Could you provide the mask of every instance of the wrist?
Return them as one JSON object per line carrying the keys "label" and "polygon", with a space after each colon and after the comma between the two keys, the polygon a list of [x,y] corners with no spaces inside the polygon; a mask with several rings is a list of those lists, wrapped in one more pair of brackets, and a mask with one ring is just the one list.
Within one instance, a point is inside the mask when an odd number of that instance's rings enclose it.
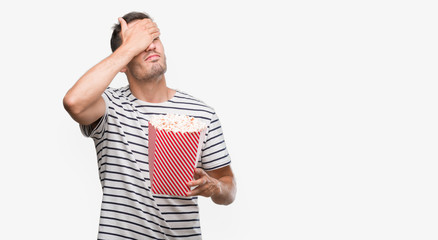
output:
{"label": "wrist", "polygon": [[115,49],[117,50],[112,53],[120,56],[126,59],[128,59],[128,62],[138,54],[138,51],[124,44],[122,44],[119,48]]}

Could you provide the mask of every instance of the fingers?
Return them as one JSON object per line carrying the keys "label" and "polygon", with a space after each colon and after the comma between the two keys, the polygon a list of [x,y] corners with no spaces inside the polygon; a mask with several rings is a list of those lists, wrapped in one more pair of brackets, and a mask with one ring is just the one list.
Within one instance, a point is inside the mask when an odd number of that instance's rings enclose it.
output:
{"label": "fingers", "polygon": [[150,23],[152,24],[148,24],[145,26],[145,30],[147,30],[149,34],[150,34],[155,38],[159,36],[160,35],[160,31],[159,28],[158,28],[156,23]]}
{"label": "fingers", "polygon": [[[137,28],[144,30],[148,30],[149,33],[159,32],[159,30],[156,23],[154,22],[150,19],[140,19],[142,20],[132,22],[130,27],[129,28],[133,28],[134,26]],[[122,33],[128,29],[128,24],[127,23],[122,17],[119,17],[118,20],[121,26]]]}
{"label": "fingers", "polygon": [[195,180],[188,183],[188,186],[191,187],[206,184],[208,181],[208,176],[204,170],[197,168],[194,172],[194,178]]}
{"label": "fingers", "polygon": [[188,192],[188,196],[194,196],[198,195],[206,197],[211,197],[214,193],[218,186],[217,185],[217,181],[209,176],[203,169],[196,168],[194,173],[194,177],[196,180],[191,181],[187,183],[187,186],[192,187],[196,187],[196,188]]}
{"label": "fingers", "polygon": [[194,196],[198,195],[206,197],[211,197],[214,193],[217,186],[216,186],[211,182],[207,184],[202,184],[187,193],[188,196]]}
{"label": "fingers", "polygon": [[157,24],[150,19],[141,19],[141,20],[134,22],[133,25],[137,25],[140,28],[144,30],[146,30],[152,28],[157,28]]}
{"label": "fingers", "polygon": [[146,32],[154,39],[160,36],[160,32],[158,26],[157,28],[157,24],[150,19],[143,19],[141,20],[133,23],[133,25],[129,27],[132,28],[134,28],[138,30],[139,31],[144,31]]}
{"label": "fingers", "polygon": [[191,187],[202,185],[206,183],[208,181],[204,178],[200,178],[198,179],[187,183],[188,186]]}
{"label": "fingers", "polygon": [[197,179],[198,179],[204,176],[207,176],[207,174],[203,169],[197,168],[196,168],[194,172],[194,178]]}
{"label": "fingers", "polygon": [[198,195],[206,197],[211,197],[209,196],[213,195],[212,186],[210,185],[202,185],[188,192],[187,196],[194,196]]}
{"label": "fingers", "polygon": [[208,176],[204,170],[197,168],[194,172],[194,179],[196,179],[187,183],[187,186],[192,187],[203,185],[204,185],[209,182],[208,180]]}
{"label": "fingers", "polygon": [[155,39],[159,37],[160,36],[160,32],[158,28],[150,28],[152,29],[148,29],[149,34],[151,35],[153,39]]}

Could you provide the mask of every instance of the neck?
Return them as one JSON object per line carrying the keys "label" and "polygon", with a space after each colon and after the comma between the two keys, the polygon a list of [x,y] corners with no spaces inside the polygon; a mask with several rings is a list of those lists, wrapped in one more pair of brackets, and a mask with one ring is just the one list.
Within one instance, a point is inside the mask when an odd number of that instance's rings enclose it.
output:
{"label": "neck", "polygon": [[149,79],[148,81],[140,81],[132,78],[128,78],[129,83],[130,85],[130,89],[133,95],[138,99],[146,102],[155,103],[159,103],[164,102],[170,99],[174,95],[174,90],[167,87],[165,78],[163,74],[158,77],[153,79]]}

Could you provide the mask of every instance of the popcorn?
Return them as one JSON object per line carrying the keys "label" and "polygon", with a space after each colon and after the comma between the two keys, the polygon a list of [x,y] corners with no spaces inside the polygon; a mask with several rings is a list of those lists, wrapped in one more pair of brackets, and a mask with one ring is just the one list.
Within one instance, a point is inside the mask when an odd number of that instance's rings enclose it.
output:
{"label": "popcorn", "polygon": [[149,135],[148,143],[149,159],[149,173],[151,181],[151,189],[152,193],[157,194],[179,196],[187,196],[187,192],[191,189],[186,185],[189,181],[193,180],[194,172],[197,163],[200,158],[202,145],[205,137],[206,125],[195,118],[181,115],[170,114],[166,115],[161,115],[153,116],[149,121],[148,131]]}
{"label": "popcorn", "polygon": [[177,132],[196,132],[200,131],[205,128],[206,128],[206,124],[201,122],[195,118],[183,115],[169,114],[165,115],[157,115],[153,116],[149,121],[153,126],[160,130],[163,130]]}

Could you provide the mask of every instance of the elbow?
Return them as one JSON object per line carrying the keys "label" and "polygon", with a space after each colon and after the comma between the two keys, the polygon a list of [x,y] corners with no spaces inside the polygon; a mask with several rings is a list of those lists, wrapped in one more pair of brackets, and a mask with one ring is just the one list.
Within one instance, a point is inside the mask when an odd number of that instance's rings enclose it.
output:
{"label": "elbow", "polygon": [[63,105],[65,109],[71,116],[75,116],[79,115],[82,111],[78,102],[77,98],[76,98],[68,93],[64,96],[63,101]]}
{"label": "elbow", "polygon": [[222,205],[229,205],[233,203],[235,199],[236,195],[236,190],[237,190],[234,186],[234,189],[232,190],[232,194],[231,192],[229,199],[228,197],[228,201],[227,201]]}
{"label": "elbow", "polygon": [[225,205],[225,206],[229,205],[233,203],[235,199],[237,190],[236,185],[234,179],[233,182],[231,186],[224,191],[224,193],[220,194],[217,196],[213,196],[212,199],[213,202],[219,205]]}
{"label": "elbow", "polygon": [[235,195],[231,195],[233,196],[228,196],[227,198],[219,199],[212,199],[214,203],[219,204],[217,205],[222,205],[227,206],[233,203],[235,199]]}
{"label": "elbow", "polygon": [[232,199],[227,200],[229,201],[225,201],[221,203],[216,203],[219,205],[227,206],[233,203],[234,202],[234,198]]}

